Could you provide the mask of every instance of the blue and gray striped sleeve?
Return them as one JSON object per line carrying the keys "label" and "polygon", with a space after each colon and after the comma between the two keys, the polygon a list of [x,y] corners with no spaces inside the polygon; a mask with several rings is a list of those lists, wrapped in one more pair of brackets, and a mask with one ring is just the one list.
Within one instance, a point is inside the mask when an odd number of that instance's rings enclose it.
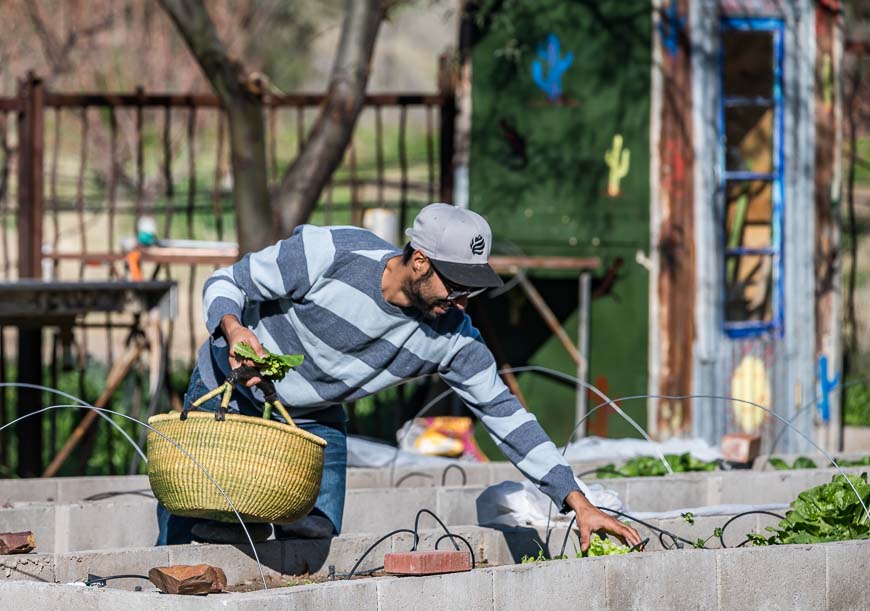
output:
{"label": "blue and gray striped sleeve", "polygon": [[311,270],[309,262],[306,258],[305,245],[307,234],[316,229],[309,226],[299,226],[290,237],[260,251],[247,254],[235,264],[216,270],[204,284],[203,293],[203,306],[208,330],[213,335],[217,329],[223,316],[231,313],[241,320],[243,309],[246,301],[267,301],[284,297],[299,298],[310,289],[310,274],[319,270]]}
{"label": "blue and gray striped sleeve", "polygon": [[564,502],[569,493],[579,489],[572,470],[538,422],[535,416],[524,408],[499,377],[494,358],[471,323],[466,315],[448,354],[440,367],[439,374],[457,393],[480,420],[503,454],[564,512],[566,508]]}

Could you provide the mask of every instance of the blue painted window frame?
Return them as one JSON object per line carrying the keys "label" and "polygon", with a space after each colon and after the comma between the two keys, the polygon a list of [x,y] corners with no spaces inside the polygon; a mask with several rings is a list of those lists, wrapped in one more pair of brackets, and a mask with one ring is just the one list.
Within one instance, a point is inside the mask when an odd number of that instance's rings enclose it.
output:
{"label": "blue painted window frame", "polygon": [[[724,205],[727,184],[731,181],[759,180],[771,183],[772,195],[771,244],[770,248],[728,248],[723,237],[723,263],[729,255],[754,254],[772,255],[773,291],[772,315],[769,321],[746,321],[730,322],[725,319],[726,292],[727,282],[724,264],[721,271],[722,311],[723,329],[726,335],[732,338],[756,337],[769,333],[783,334],[784,286],[783,228],[784,198],[784,139],[783,68],[785,24],[783,20],[774,18],[738,17],[721,17],[720,24],[719,78],[719,96],[718,131],[720,151],[719,196]],[[724,95],[724,60],[721,41],[721,33],[735,31],[771,31],[773,47],[773,98],[751,98]],[[741,171],[728,171],[726,163],[725,107],[772,106],[774,111],[772,166],[772,173],[756,173]]]}

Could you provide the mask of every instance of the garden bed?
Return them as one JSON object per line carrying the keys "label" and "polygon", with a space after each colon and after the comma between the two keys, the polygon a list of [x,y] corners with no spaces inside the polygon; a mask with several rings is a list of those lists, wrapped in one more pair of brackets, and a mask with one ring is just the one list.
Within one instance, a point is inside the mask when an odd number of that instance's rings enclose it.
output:
{"label": "garden bed", "polygon": [[205,597],[163,596],[152,591],[132,592],[112,589],[18,581],[0,582],[0,603],[24,608],[119,609],[130,611],[161,609],[266,609],[359,608],[382,610],[424,608],[476,610],[527,610],[531,608],[563,608],[567,605],[606,609],[664,607],[672,609],[723,608],[780,608],[841,609],[866,607],[866,577],[870,572],[870,541],[739,549],[666,551],[477,569],[469,573],[423,577],[384,577],[277,588],[257,592],[216,594]]}

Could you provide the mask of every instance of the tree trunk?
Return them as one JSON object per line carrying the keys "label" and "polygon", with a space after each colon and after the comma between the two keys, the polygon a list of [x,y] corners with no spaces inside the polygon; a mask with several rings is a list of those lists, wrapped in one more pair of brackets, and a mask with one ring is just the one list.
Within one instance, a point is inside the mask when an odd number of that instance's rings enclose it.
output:
{"label": "tree trunk", "polygon": [[340,163],[345,150],[351,139],[355,123],[362,108],[378,29],[386,11],[393,3],[380,0],[347,0],[339,45],[332,71],[324,105],[299,155],[285,173],[279,190],[274,197],[273,206],[277,211],[282,232],[286,234],[299,224],[306,222],[316,205],[321,192]]}
{"label": "tree trunk", "polygon": [[265,135],[261,98],[246,88],[247,75],[240,64],[230,59],[201,0],[159,0],[173,21],[220,99],[229,116],[234,184],[234,197],[240,253],[259,249],[290,233],[298,225],[307,221],[323,189],[338,166],[352,136],[355,124],[363,105],[373,52],[379,26],[387,10],[398,2],[394,0],[347,0],[339,43],[323,108],[299,155],[287,170],[270,204],[266,172]]}
{"label": "tree trunk", "polygon": [[202,0],[159,0],[162,6],[172,20],[218,96],[228,116],[233,177],[233,194],[240,253],[258,250],[275,242],[280,236],[270,204],[266,171],[265,131],[261,97],[246,88],[247,75],[242,65],[230,59]]}

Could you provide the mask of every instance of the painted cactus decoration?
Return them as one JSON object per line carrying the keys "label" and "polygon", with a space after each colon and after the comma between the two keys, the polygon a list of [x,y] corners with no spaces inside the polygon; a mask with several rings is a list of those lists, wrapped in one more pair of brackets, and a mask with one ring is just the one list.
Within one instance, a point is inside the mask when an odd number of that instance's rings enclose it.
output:
{"label": "painted cactus decoration", "polygon": [[819,400],[817,405],[820,419],[824,422],[829,422],[831,409],[830,401],[830,394],[838,386],[840,379],[840,373],[838,372],[829,379],[828,372],[828,361],[827,356],[823,355],[819,358],[818,364],[819,368],[818,376],[820,389]]}
{"label": "painted cactus decoration", "polygon": [[833,102],[833,89],[834,85],[833,78],[833,71],[831,55],[827,52],[824,56],[823,61],[821,77],[823,89],[823,99],[825,111],[830,112]]}
{"label": "painted cactus decoration", "polygon": [[[552,104],[559,101],[562,96],[562,79],[564,74],[573,62],[574,56],[572,51],[562,57],[558,36],[551,34],[547,37],[546,46],[538,45],[537,53],[540,59],[534,60],[532,64],[532,73],[533,79],[537,86],[543,90]],[[544,72],[544,65],[546,61],[546,76]]]}
{"label": "painted cactus decoration", "polygon": [[611,149],[605,153],[604,159],[610,171],[609,173],[607,194],[612,197],[620,195],[620,182],[627,174],[629,170],[630,156],[630,152],[627,148],[623,149],[623,137],[619,134],[615,134],[613,138],[613,144]]}

